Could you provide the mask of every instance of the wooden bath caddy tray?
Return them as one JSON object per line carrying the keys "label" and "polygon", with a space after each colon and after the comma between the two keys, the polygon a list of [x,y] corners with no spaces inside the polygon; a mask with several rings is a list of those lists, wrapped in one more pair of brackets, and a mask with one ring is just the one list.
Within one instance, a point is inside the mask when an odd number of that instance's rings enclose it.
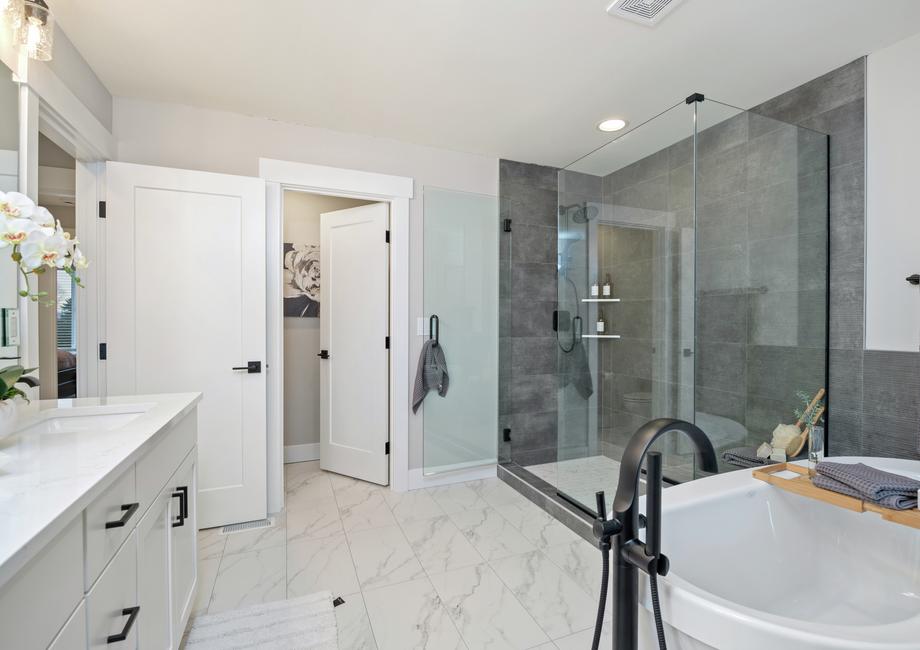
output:
{"label": "wooden bath caddy tray", "polygon": [[[753,477],[789,492],[821,501],[856,512],[874,512],[886,520],[913,528],[920,529],[920,510],[916,509],[908,510],[897,510],[885,508],[869,502],[814,486],[810,479],[810,473],[808,467],[786,463],[781,463],[758,468],[753,470]],[[793,478],[780,477],[775,474],[788,470],[798,475]]]}

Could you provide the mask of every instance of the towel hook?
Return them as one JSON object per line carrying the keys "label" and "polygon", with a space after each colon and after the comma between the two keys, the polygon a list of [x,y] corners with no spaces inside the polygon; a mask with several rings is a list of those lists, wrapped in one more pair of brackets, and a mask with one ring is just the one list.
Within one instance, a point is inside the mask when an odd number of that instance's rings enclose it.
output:
{"label": "towel hook", "polygon": [[433,342],[433,346],[436,347],[439,345],[439,331],[440,327],[439,322],[439,317],[435,314],[431,314],[429,321],[429,337]]}

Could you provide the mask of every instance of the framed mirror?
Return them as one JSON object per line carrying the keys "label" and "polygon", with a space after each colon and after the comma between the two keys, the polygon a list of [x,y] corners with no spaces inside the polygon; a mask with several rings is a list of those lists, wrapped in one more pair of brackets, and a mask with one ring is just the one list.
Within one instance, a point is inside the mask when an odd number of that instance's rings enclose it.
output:
{"label": "framed mirror", "polygon": [[[12,71],[0,62],[0,192],[21,191],[19,172],[20,121],[19,116],[19,84],[13,80]],[[20,335],[19,328],[19,305],[16,266],[9,258],[9,249],[0,249],[0,366],[8,365],[18,359]]]}

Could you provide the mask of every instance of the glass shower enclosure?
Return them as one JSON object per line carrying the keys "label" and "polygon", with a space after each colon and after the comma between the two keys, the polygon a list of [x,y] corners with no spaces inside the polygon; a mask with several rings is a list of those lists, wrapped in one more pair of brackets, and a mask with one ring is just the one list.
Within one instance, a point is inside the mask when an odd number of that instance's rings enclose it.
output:
{"label": "glass shower enclosure", "polygon": [[[777,424],[795,422],[800,393],[811,395],[827,384],[828,183],[828,136],[694,95],[558,171],[556,230],[556,305],[546,331],[554,338],[556,384],[547,399],[555,405],[555,453],[536,457],[511,442],[505,459],[555,487],[563,495],[591,510],[597,490],[614,493],[624,446],[636,429],[653,418],[676,418],[693,422],[707,433],[718,452],[768,442]],[[655,445],[664,455],[666,480],[679,483],[699,476],[690,444],[676,435]]]}

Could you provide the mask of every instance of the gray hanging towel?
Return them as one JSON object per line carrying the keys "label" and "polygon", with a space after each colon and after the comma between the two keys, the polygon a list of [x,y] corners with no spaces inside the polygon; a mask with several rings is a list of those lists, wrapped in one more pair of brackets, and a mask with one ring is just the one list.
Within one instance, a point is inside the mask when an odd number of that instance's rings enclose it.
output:
{"label": "gray hanging towel", "polygon": [[447,395],[449,384],[449,378],[442,344],[430,339],[424,343],[420,356],[413,391],[412,409],[415,414],[429,391],[436,390],[442,398]]}
{"label": "gray hanging towel", "polygon": [[918,503],[917,492],[920,487],[920,481],[876,469],[861,463],[850,464],[824,461],[817,464],[816,474],[811,481],[818,487],[874,502],[884,507],[901,510],[916,508]]}
{"label": "gray hanging towel", "polygon": [[586,400],[593,394],[593,383],[586,351],[582,341],[576,341],[569,353],[563,355],[561,361],[562,386],[573,385],[580,396]]}

